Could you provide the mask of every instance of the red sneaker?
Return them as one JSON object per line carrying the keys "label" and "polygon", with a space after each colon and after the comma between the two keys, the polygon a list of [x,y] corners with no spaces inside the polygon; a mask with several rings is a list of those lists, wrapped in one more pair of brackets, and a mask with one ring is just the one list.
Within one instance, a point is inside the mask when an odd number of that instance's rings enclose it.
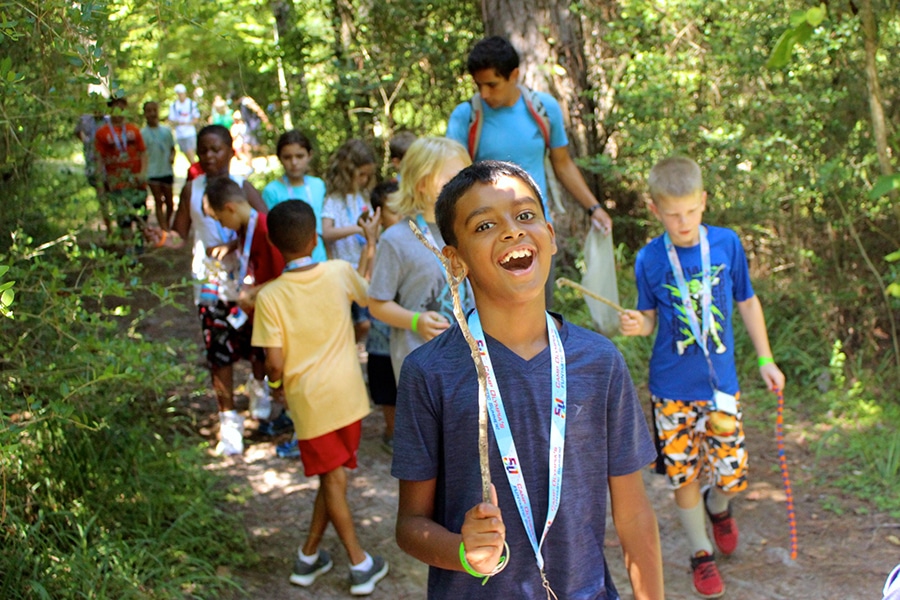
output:
{"label": "red sneaker", "polygon": [[736,521],[733,517],[730,502],[727,510],[718,514],[714,514],[710,513],[705,500],[710,490],[706,490],[703,496],[704,507],[712,523],[714,541],[718,549],[723,555],[728,556],[732,554],[737,548],[739,537],[739,533]]}
{"label": "red sneaker", "polygon": [[691,558],[691,566],[693,573],[693,585],[696,592],[703,598],[716,598],[721,597],[724,593],[724,584],[716,565],[714,555],[708,553],[704,551],[699,551],[697,555]]}

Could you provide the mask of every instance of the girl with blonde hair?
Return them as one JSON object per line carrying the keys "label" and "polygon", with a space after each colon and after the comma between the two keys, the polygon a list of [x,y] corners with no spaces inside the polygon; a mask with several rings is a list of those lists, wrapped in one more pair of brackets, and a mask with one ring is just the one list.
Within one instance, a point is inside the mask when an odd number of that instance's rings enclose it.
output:
{"label": "girl with blonde hair", "polygon": [[384,232],[378,244],[369,292],[369,310],[373,316],[391,326],[390,342],[392,368],[397,379],[404,359],[410,352],[448,328],[452,317],[452,300],[441,263],[415,236],[408,223],[412,221],[437,248],[445,246],[435,223],[434,206],[441,189],[457,173],[471,163],[467,150],[458,142],[445,138],[429,137],[415,140],[400,163],[400,188],[388,199],[388,208],[405,217]]}

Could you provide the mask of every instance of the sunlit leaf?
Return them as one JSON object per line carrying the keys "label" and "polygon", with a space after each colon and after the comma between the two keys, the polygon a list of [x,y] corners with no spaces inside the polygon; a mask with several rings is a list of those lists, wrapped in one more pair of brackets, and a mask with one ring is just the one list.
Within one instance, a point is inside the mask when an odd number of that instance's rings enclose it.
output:
{"label": "sunlit leaf", "polygon": [[880,176],[867,196],[871,199],[875,199],[887,194],[896,189],[900,189],[900,173],[897,174]]}
{"label": "sunlit leaf", "polygon": [[766,64],[767,68],[772,69],[777,69],[785,67],[789,62],[792,49],[794,44],[793,29],[789,29],[783,32],[769,58]]}
{"label": "sunlit leaf", "polygon": [[810,8],[806,13],[806,21],[810,26],[815,27],[819,25],[825,20],[827,13],[826,5],[823,3],[818,7]]}
{"label": "sunlit leaf", "polygon": [[792,28],[795,28],[801,24],[808,21],[807,11],[797,10],[791,12],[790,19],[790,24]]}

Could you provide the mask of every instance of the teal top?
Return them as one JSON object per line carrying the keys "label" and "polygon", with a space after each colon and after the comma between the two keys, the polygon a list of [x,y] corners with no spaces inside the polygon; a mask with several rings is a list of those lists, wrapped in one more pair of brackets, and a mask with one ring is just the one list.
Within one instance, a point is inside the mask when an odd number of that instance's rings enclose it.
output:
{"label": "teal top", "polygon": [[262,193],[263,200],[269,209],[286,200],[302,200],[308,203],[312,207],[316,217],[316,229],[318,236],[317,244],[311,256],[313,260],[319,262],[328,260],[322,235],[322,212],[325,195],[325,184],[322,179],[307,175],[304,179],[304,186],[291,186],[285,176],[273,181],[266,185]]}

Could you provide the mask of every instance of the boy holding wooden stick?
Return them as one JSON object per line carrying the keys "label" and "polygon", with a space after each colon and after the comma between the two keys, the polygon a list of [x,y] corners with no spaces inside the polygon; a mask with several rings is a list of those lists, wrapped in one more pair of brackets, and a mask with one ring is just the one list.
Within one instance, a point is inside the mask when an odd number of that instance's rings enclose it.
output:
{"label": "boy holding wooden stick", "polygon": [[[399,379],[393,474],[400,482],[397,535],[399,547],[430,566],[428,598],[618,598],[605,563],[606,490],[636,599],[663,598],[659,535],[655,515],[645,492],[640,470],[654,459],[655,452],[624,359],[607,339],[546,312],[543,292],[556,246],[553,227],[545,221],[540,191],[529,175],[511,163],[487,161],[465,168],[444,187],[436,206],[436,221],[446,245],[443,254],[453,279],[468,275],[477,308],[458,324],[407,356]],[[484,363],[487,412],[491,415],[485,450],[491,471],[501,479],[490,489],[490,502],[484,501],[479,464],[479,383],[468,338],[478,347],[474,354]]]}
{"label": "boy holding wooden stick", "polygon": [[762,307],[751,285],[746,257],[737,234],[730,230],[701,224],[706,201],[700,167],[690,158],[675,157],[662,160],[650,170],[651,209],[666,231],[639,251],[635,265],[638,294],[638,308],[620,315],[622,335],[651,335],[659,327],[650,363],[649,384],[660,453],[681,521],[691,548],[691,564],[694,589],[701,597],[714,598],[724,594],[724,585],[715,562],[713,547],[706,530],[707,515],[712,523],[714,542],[723,556],[733,554],[738,544],[738,529],[730,508],[730,498],[747,487],[747,465],[740,397],[735,364],[732,319],[734,301],[758,356],[760,374],[769,389],[784,389],[785,378],[772,357]]}

